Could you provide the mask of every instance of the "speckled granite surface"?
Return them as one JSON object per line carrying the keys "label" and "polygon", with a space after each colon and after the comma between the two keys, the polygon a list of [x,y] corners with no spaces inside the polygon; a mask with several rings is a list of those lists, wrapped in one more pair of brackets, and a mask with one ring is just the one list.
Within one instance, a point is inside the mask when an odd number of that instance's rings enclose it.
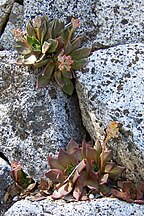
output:
{"label": "speckled granite surface", "polygon": [[56,155],[60,147],[64,148],[68,143],[72,137],[78,141],[80,141],[84,138],[86,133],[82,125],[81,117],[77,98],[75,94],[71,97],[68,96],[61,91],[54,82],[50,83],[48,88],[38,89],[35,88],[35,84],[36,80],[35,77],[27,67],[20,67],[12,63],[16,57],[14,52],[2,51],[0,54],[0,71],[3,83],[2,84],[0,94],[0,115],[2,135],[0,145],[0,151],[4,153],[8,158],[11,163],[13,160],[20,161],[34,178],[39,179],[48,166],[47,157],[49,153]]}
{"label": "speckled granite surface", "polygon": [[110,216],[139,216],[143,216],[144,214],[144,205],[132,204],[127,203],[116,199],[108,198],[102,198],[100,199],[82,202],[77,202],[65,203],[67,202],[61,200],[57,201],[52,201],[48,199],[42,201],[36,202],[32,202],[28,200],[23,200],[19,201],[15,204],[6,212],[4,216],[9,216],[9,215],[13,216],[17,215],[18,216],[30,216],[28,215],[37,216],[48,216],[52,215],[57,216],[65,216],[63,215],[72,216],[74,215],[79,216]]}
{"label": "speckled granite surface", "polygon": [[144,169],[143,165],[144,157],[144,84],[144,75],[143,71],[144,59],[144,44],[140,43],[136,44],[121,45],[106,49],[97,51],[92,54],[86,67],[80,75],[79,75],[77,83],[77,91],[79,99],[83,121],[84,125],[90,134],[94,139],[98,138],[103,134],[102,129],[106,128],[110,121],[115,120],[123,124],[123,128],[124,130],[122,136],[123,141],[113,145],[113,142],[111,146],[115,151],[115,156],[119,162],[126,166],[130,178],[137,179],[144,179]]}

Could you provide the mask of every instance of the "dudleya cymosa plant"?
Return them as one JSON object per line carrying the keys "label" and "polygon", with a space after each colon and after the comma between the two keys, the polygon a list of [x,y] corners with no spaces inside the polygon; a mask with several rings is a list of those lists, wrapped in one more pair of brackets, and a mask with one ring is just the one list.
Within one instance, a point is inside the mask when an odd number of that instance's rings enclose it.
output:
{"label": "dudleya cymosa plant", "polygon": [[14,37],[17,44],[16,48],[18,52],[22,56],[17,59],[17,64],[21,64],[30,66],[34,66],[35,68],[39,68],[43,67],[42,71],[39,75],[37,81],[37,87],[45,87],[53,77],[62,90],[69,95],[72,95],[74,88],[72,80],[75,76],[74,71],[82,68],[86,63],[86,59],[89,55],[91,50],[90,48],[81,48],[82,36],[74,37],[74,33],[76,29],[80,26],[79,19],[72,18],[71,22],[65,26],[64,22],[55,18],[52,22],[45,16],[41,17],[37,17],[33,20],[29,21],[26,27],[26,31],[14,30]]}
{"label": "dudleya cymosa plant", "polygon": [[83,200],[88,198],[87,193],[88,189],[104,195],[108,194],[110,191],[110,183],[109,185],[110,180],[115,180],[120,177],[125,168],[117,165],[111,161],[112,159],[112,151],[107,149],[106,144],[111,137],[117,137],[118,127],[117,123],[111,123],[107,130],[107,135],[102,146],[98,140],[93,147],[87,142],[83,141],[80,148],[77,143],[72,139],[67,146],[66,151],[61,149],[59,153],[58,158],[48,157],[49,165],[51,169],[44,175],[51,181],[54,188],[54,191],[51,198],[57,199],[65,196],[72,192],[73,196],[76,200]]}

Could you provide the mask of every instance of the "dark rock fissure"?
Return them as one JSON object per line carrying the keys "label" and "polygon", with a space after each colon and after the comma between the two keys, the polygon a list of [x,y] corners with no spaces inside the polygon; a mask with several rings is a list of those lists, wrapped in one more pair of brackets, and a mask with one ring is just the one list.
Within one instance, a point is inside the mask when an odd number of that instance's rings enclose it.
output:
{"label": "dark rock fissure", "polygon": [[0,157],[4,160],[10,165],[11,165],[11,164],[6,156],[1,152],[0,153]]}

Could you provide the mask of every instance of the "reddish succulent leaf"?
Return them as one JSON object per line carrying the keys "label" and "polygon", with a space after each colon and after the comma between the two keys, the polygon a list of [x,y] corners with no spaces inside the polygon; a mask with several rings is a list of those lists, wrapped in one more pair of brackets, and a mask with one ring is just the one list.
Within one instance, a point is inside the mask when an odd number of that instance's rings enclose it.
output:
{"label": "reddish succulent leaf", "polygon": [[44,190],[49,191],[50,187],[52,186],[52,182],[48,179],[41,178],[40,181],[38,188],[41,190]]}
{"label": "reddish succulent leaf", "polygon": [[79,147],[77,143],[76,143],[74,139],[71,139],[66,148],[67,152],[70,154],[74,152],[76,148],[77,149]]}
{"label": "reddish succulent leaf", "polygon": [[103,174],[105,175],[101,175],[100,181],[100,185],[106,184],[108,181],[109,174]]}
{"label": "reddish succulent leaf", "polygon": [[49,171],[45,173],[45,176],[51,180],[53,182],[57,182],[55,183],[59,182],[60,182],[60,183],[64,181],[66,177],[65,177],[63,172],[61,170],[57,169],[50,169]]}
{"label": "reddish succulent leaf", "polygon": [[121,192],[115,189],[112,189],[111,191],[113,195],[117,198],[121,199],[127,202],[131,202],[130,203],[134,201],[133,198],[132,200],[128,193],[124,192]]}
{"label": "reddish succulent leaf", "polygon": [[76,148],[75,150],[71,155],[74,157],[77,164],[82,160],[83,160],[83,156],[80,148]]}
{"label": "reddish succulent leaf", "polygon": [[86,167],[86,161],[84,158],[77,166],[76,170],[74,174],[73,181],[73,183],[76,182],[76,181],[79,177],[83,169],[84,170]]}
{"label": "reddish succulent leaf", "polygon": [[55,190],[52,195],[53,200],[54,199],[58,199],[69,194],[72,190],[73,189],[73,185],[72,182],[69,181],[67,182],[61,186],[60,186],[56,189]]}
{"label": "reddish succulent leaf", "polygon": [[144,195],[144,182],[143,181],[139,181],[137,184],[137,190],[141,191]]}
{"label": "reddish succulent leaf", "polygon": [[140,204],[144,204],[144,200],[134,200],[134,203]]}
{"label": "reddish succulent leaf", "polygon": [[96,150],[88,145],[85,147],[87,147],[86,150],[86,158],[87,158],[90,165],[92,165],[93,162],[97,162],[98,160],[98,156]]}
{"label": "reddish succulent leaf", "polygon": [[125,167],[120,166],[116,165],[113,165],[113,167],[109,172],[109,176],[111,179],[115,179],[115,180],[119,177],[120,177],[123,172],[125,171]]}
{"label": "reddish succulent leaf", "polygon": [[76,165],[74,158],[65,151],[64,152],[61,148],[58,155],[58,160],[60,164],[64,167],[66,167],[70,164],[74,166],[75,165]]}
{"label": "reddish succulent leaf", "polygon": [[53,158],[49,156],[48,158],[48,162],[51,169],[58,169],[62,171],[65,169],[63,165],[59,163],[58,159],[57,158]]}
{"label": "reddish succulent leaf", "polygon": [[80,181],[79,183],[79,180],[78,180],[75,185],[73,192],[73,196],[76,200],[80,200],[80,198],[82,194],[83,188],[83,186]]}

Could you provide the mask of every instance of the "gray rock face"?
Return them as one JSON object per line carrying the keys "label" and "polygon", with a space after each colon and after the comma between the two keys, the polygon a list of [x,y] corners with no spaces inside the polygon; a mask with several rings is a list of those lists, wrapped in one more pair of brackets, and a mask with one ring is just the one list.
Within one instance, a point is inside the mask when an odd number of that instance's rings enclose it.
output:
{"label": "gray rock face", "polygon": [[23,6],[17,3],[14,3],[10,14],[9,17],[9,19],[6,26],[4,31],[2,35],[1,36],[0,41],[3,46],[6,50],[14,50],[15,44],[13,34],[12,30],[13,31],[15,29],[22,29],[23,23]]}
{"label": "gray rock face", "polygon": [[[10,171],[11,169],[9,165],[0,157],[0,207],[3,203],[3,200],[4,194],[7,192],[5,191],[7,188],[13,181],[10,175]],[[1,211],[1,207],[0,209]]]}
{"label": "gray rock face", "polygon": [[7,156],[10,162],[14,160],[22,162],[28,171],[35,179],[39,179],[40,177],[47,168],[47,157],[50,153],[56,156],[60,147],[65,148],[66,145],[72,137],[78,141],[81,141],[84,137],[86,133],[82,125],[79,107],[76,95],[70,97],[65,94],[57,87],[55,83],[51,82],[47,88],[39,89],[35,89],[35,79],[31,69],[29,72],[27,67],[20,67],[10,62],[15,58],[15,53],[2,51],[0,54],[0,70],[3,83],[1,89],[1,107],[0,105],[2,136],[0,146],[0,150]]}
{"label": "gray rock face", "polygon": [[94,41],[95,46],[98,46],[98,44],[107,45],[123,44],[137,42],[143,42],[144,40],[144,18],[143,14],[144,10],[144,4],[143,0],[139,0],[135,1],[131,0],[123,1],[125,0],[99,0],[96,5],[95,10],[95,12],[97,16],[97,24],[99,27],[99,31]]}
{"label": "gray rock face", "polygon": [[144,159],[144,84],[143,64],[144,62],[144,44],[139,43],[137,44],[121,45],[111,48],[97,51],[93,53],[87,66],[79,76],[77,83],[77,91],[79,99],[83,121],[84,125],[94,140],[101,137],[103,134],[103,129],[106,128],[110,121],[115,120],[123,124],[122,141],[117,143],[111,143],[110,145],[113,149],[115,158],[124,165],[127,167],[127,177],[135,180],[140,179],[144,179],[144,169],[143,165]]}
{"label": "gray rock face", "polygon": [[96,47],[109,46],[113,45],[118,44],[143,41],[144,35],[143,25],[144,19],[143,15],[144,7],[143,0],[139,0],[135,1],[131,0],[124,1],[118,0],[79,0],[75,1],[71,0],[70,1],[60,0],[55,1],[51,0],[50,1],[44,0],[34,0],[30,1],[26,0],[24,2],[24,21],[26,22],[28,19],[45,14],[52,18],[56,17],[67,20],[70,20],[72,16],[75,17],[79,17],[81,22],[81,27],[79,33],[87,35],[85,39],[89,45],[91,44]]}
{"label": "gray rock face", "polygon": [[132,215],[137,216],[143,216],[144,214],[144,205],[133,204],[129,204],[125,202],[116,199],[108,198],[104,198],[100,199],[94,200],[90,202],[75,202],[67,203],[63,201],[52,201],[48,199],[42,201],[36,202],[32,202],[28,200],[23,200],[19,201],[12,206],[5,214],[4,216],[9,216],[9,215],[13,216],[17,215],[18,216],[30,216],[28,215],[39,216],[41,215],[46,216],[51,215],[60,216],[64,215],[71,216],[75,215],[78,216],[90,216],[88,215],[96,216],[94,215],[101,216],[110,216],[108,215],[115,216],[128,216]]}
{"label": "gray rock face", "polygon": [[10,13],[13,5],[14,4],[14,0],[1,0],[0,3],[0,37],[3,32],[5,25],[6,25],[9,18]]}

